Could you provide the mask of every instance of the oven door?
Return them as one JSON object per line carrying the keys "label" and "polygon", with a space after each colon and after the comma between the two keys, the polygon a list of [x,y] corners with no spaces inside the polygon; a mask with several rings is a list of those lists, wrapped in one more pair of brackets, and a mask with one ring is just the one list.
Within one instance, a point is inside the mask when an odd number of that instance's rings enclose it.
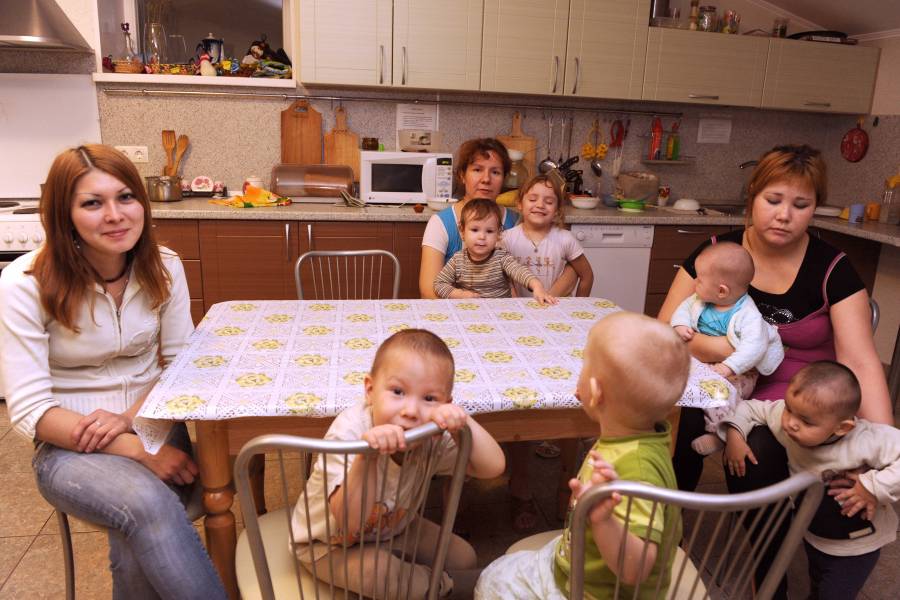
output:
{"label": "oven door", "polygon": [[[0,271],[7,266],[14,260],[20,256],[27,253],[29,251],[0,251]],[[0,399],[5,398],[4,385],[2,377],[2,373],[0,373]]]}

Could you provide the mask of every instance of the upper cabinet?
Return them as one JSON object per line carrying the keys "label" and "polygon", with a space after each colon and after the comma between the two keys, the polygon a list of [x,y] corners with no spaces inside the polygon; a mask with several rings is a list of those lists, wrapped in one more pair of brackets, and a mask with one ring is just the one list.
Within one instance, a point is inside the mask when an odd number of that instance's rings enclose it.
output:
{"label": "upper cabinet", "polygon": [[774,38],[770,42],[761,107],[800,110],[851,113],[866,113],[870,110],[878,65],[879,49],[875,47],[806,42]]}
{"label": "upper cabinet", "polygon": [[761,103],[769,39],[765,38],[650,27],[649,31],[642,99],[694,103],[760,107]]}
{"label": "upper cabinet", "polygon": [[484,10],[484,31],[482,47],[482,90],[493,91],[640,99],[649,17],[649,4],[640,0],[486,0]]}
{"label": "upper cabinet", "polygon": [[480,74],[483,0],[441,2],[434,0],[300,0],[300,16],[301,80],[306,83],[342,84],[470,90],[479,90]]}
{"label": "upper cabinet", "polygon": [[570,6],[565,76],[565,94],[578,96],[635,99],[641,98],[648,34],[648,26],[650,3],[643,0],[572,0]]}

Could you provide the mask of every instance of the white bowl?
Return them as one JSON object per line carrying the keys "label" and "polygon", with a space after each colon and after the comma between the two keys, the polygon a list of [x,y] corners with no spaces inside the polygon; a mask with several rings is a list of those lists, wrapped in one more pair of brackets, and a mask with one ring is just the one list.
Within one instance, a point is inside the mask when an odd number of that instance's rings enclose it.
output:
{"label": "white bowl", "polygon": [[431,198],[427,200],[427,204],[430,209],[437,212],[442,210],[450,206],[458,201],[458,199],[452,198],[447,199],[443,198]]}
{"label": "white bowl", "polygon": [[600,199],[595,197],[589,196],[571,196],[570,199],[571,202],[574,207],[580,209],[592,209],[596,208],[599,203]]}
{"label": "white bowl", "polygon": [[688,198],[681,198],[676,201],[672,207],[676,210],[691,211],[695,211],[700,208],[700,204],[697,200]]}

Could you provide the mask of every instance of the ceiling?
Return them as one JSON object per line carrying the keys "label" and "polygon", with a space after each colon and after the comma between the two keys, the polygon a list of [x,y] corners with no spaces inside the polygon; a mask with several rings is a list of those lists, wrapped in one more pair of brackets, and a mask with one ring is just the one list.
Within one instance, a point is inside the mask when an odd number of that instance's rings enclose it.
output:
{"label": "ceiling", "polygon": [[842,31],[852,36],[882,32],[900,29],[900,0],[769,0],[769,4],[821,26],[824,29]]}

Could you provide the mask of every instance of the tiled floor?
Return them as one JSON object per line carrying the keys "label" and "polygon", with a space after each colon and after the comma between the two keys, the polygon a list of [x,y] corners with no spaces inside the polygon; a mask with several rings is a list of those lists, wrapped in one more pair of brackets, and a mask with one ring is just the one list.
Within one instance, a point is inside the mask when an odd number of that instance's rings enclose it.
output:
{"label": "tiled floor", "polygon": [[[5,403],[0,403],[0,599],[64,598],[63,566],[55,514],[36,489],[30,466],[31,444],[10,430]],[[464,495],[465,503],[458,516],[458,528],[468,534],[478,553],[480,567],[503,553],[520,536],[511,530],[509,514],[510,509],[505,477],[494,480],[468,483]],[[89,524],[72,520],[76,561],[77,595],[80,600],[111,598],[111,580],[108,570],[106,534]],[[562,526],[555,516],[556,483],[560,466],[558,460],[533,457],[532,462],[533,488],[541,514],[539,531]],[[900,541],[883,549],[878,566],[868,581],[861,599],[866,600],[892,600],[900,597]],[[793,598],[804,598],[806,591],[805,560],[801,551],[791,568],[789,579]],[[702,491],[724,491],[723,476],[714,459],[709,459],[700,487]],[[276,489],[277,469],[267,469],[267,489],[273,491],[271,505]],[[239,530],[241,526],[239,509],[235,507]]]}

